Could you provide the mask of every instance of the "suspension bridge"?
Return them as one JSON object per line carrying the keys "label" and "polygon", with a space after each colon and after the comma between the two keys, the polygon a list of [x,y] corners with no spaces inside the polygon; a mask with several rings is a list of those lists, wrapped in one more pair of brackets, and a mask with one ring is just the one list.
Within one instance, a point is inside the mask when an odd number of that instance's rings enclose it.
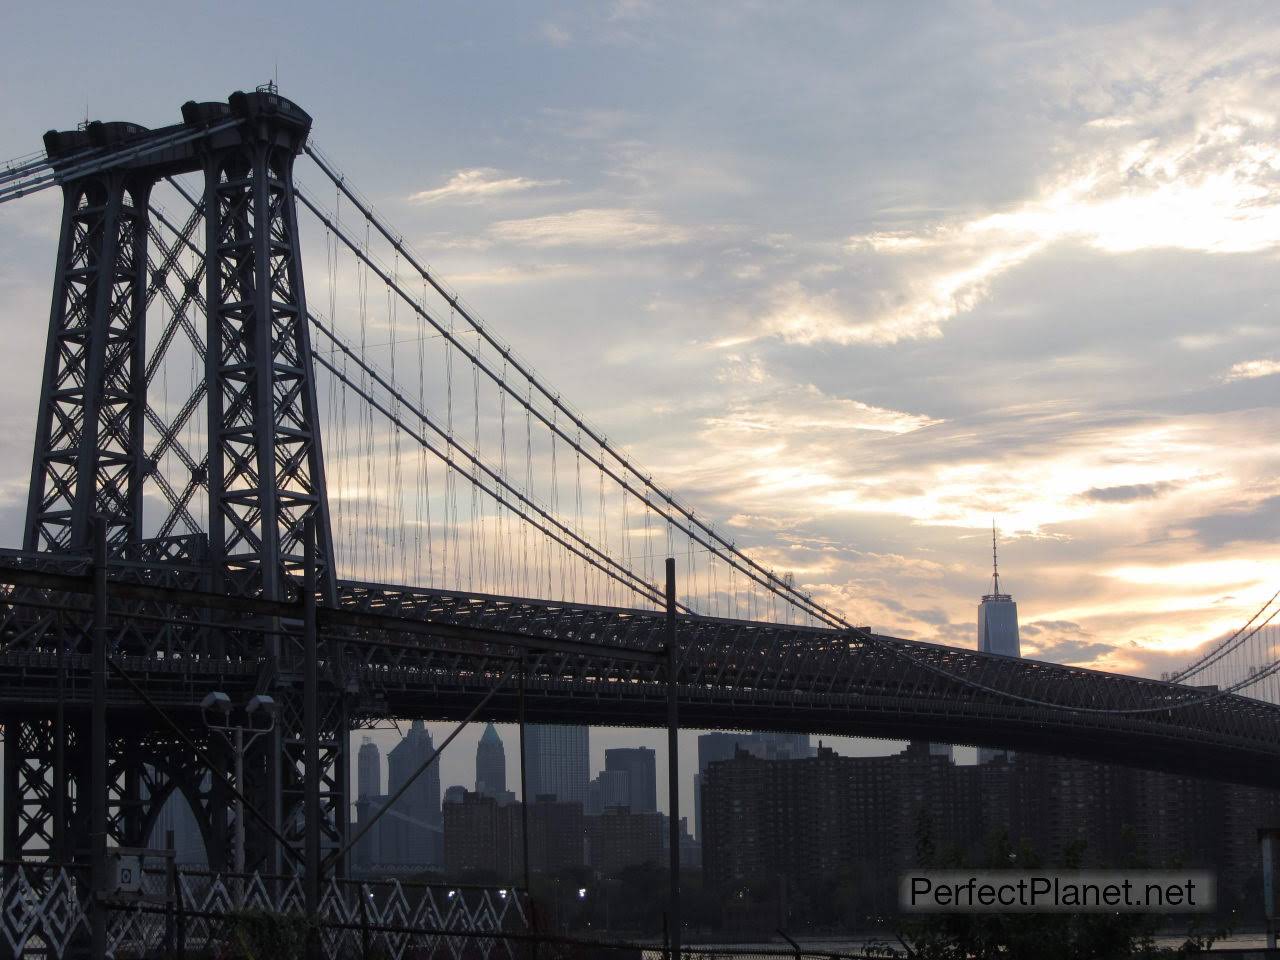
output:
{"label": "suspension bridge", "polygon": [[[4,727],[3,844],[10,861],[73,861],[94,843],[142,848],[166,799],[179,790],[194,810],[215,870],[230,863],[229,797],[244,796],[249,869],[305,873],[313,905],[324,879],[341,874],[350,844],[349,731],[389,717],[664,726],[675,702],[681,725],[935,740],[1059,753],[1273,787],[1280,786],[1280,723],[1272,598],[1252,620],[1179,673],[1157,681],[894,638],[847,619],[674,495],[560,394],[443,281],[310,139],[311,116],[270,87],[218,102],[184,104],[177,124],[94,123],[45,135],[44,150],[0,167],[0,204],[52,188],[63,201],[23,543],[0,554],[0,722]],[[253,745],[238,783],[204,721],[201,702],[212,689],[275,702],[276,726]],[[678,577],[665,579],[666,557],[676,558]]]}

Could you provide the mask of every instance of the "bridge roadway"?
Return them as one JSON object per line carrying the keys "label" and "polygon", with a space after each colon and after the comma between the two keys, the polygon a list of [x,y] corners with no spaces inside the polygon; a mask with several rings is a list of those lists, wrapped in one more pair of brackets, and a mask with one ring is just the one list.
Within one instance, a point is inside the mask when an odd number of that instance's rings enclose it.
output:
{"label": "bridge roadway", "polygon": [[[685,729],[757,729],[986,745],[1066,755],[1280,788],[1280,708],[1254,699],[1157,681],[851,631],[682,615],[678,620],[680,720]],[[496,683],[503,683],[477,719],[515,721],[522,668],[528,721],[659,727],[665,723],[665,619],[663,613],[340,580],[336,603],[318,614],[328,695],[344,694],[354,723],[385,717],[455,720],[466,716]],[[147,555],[112,563],[108,572],[113,646],[117,662],[166,710],[191,722],[203,694],[218,688],[239,696],[274,682],[288,687],[299,680],[301,605],[205,593],[203,569]],[[64,697],[72,709],[83,709],[88,697],[92,579],[86,558],[0,552],[0,718],[53,709],[62,661]],[[113,677],[109,695],[114,717],[147,713],[134,692]],[[269,663],[259,655],[264,635],[279,637],[280,655]]]}

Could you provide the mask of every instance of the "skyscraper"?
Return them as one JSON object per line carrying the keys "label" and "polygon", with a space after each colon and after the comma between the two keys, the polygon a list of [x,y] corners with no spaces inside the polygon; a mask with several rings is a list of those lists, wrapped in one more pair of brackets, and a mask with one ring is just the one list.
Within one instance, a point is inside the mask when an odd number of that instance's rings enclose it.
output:
{"label": "skyscraper", "polygon": [[552,796],[562,801],[575,801],[585,805],[589,778],[589,727],[580,726],[531,724],[526,729],[526,775],[530,803],[540,796]]}
{"label": "skyscraper", "polygon": [[488,723],[478,744],[476,756],[475,792],[482,795],[496,796],[506,791],[506,762],[504,745],[493,724]]}
{"label": "skyscraper", "polygon": [[799,734],[757,731],[753,736],[754,743],[747,747],[752,753],[765,759],[806,759],[813,755],[809,734]]}
{"label": "skyscraper", "polygon": [[618,808],[631,809],[631,789],[629,772],[624,769],[610,770],[606,769],[588,783],[587,801],[584,805],[584,813],[593,816],[599,816],[609,809]]}
{"label": "skyscraper", "polygon": [[[429,866],[439,864],[443,855],[442,837],[440,772],[438,764],[433,764],[416,778],[388,814],[397,824],[397,845],[401,864]],[[430,734],[421,720],[414,720],[407,736],[388,753],[388,795],[394,795],[435,752]]]}
{"label": "skyscraper", "polygon": [[368,737],[364,737],[358,753],[358,773],[357,798],[374,797],[381,794],[381,756],[378,746]]}
{"label": "skyscraper", "polygon": [[656,756],[653,748],[643,747],[635,748],[614,748],[605,750],[605,768],[607,772],[618,771],[627,773],[629,786],[629,809],[635,813],[645,813],[656,812]]}
{"label": "skyscraper", "polygon": [[[993,520],[992,533],[992,553],[993,561],[992,592],[982,597],[978,611],[978,647],[979,651],[1020,658],[1020,641],[1016,604],[1011,595],[1001,592],[998,569],[997,536],[995,525]],[[988,763],[995,759],[1008,756],[1007,751],[984,748],[978,750],[978,763]]]}

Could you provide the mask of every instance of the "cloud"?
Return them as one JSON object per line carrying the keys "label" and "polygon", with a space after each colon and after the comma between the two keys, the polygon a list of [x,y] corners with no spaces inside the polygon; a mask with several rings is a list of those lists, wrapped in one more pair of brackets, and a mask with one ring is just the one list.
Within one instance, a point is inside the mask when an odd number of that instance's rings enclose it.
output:
{"label": "cloud", "polygon": [[558,48],[566,48],[570,43],[573,37],[568,30],[557,24],[549,22],[541,25],[539,32],[543,39],[552,46]]}
{"label": "cloud", "polygon": [[1212,548],[1220,548],[1230,544],[1273,542],[1280,537],[1280,496],[1272,496],[1254,504],[1198,517],[1187,524],[1200,544]]}
{"label": "cloud", "polygon": [[[735,405],[725,416],[708,418],[705,422],[709,428],[733,431],[783,435],[793,435],[798,432],[817,431],[837,434],[844,431],[867,431],[894,434],[907,433],[942,422],[921,416],[873,406],[852,400],[828,397],[812,384],[790,388],[788,397],[776,396],[763,403],[746,403]],[[786,405],[792,401],[798,406],[788,409]]]}
{"label": "cloud", "polygon": [[569,212],[524,219],[505,220],[492,225],[489,232],[498,240],[537,247],[583,245],[622,248],[675,245],[687,242],[693,234],[687,229],[664,222],[661,217],[652,211],[621,208],[584,208]]}
{"label": "cloud", "polygon": [[1179,484],[1167,481],[1163,482],[1120,485],[1116,486],[1091,488],[1081,495],[1084,499],[1101,503],[1128,503],[1138,500],[1145,500],[1157,498],[1165,493],[1178,488]]}
{"label": "cloud", "polygon": [[723,413],[707,417],[703,422],[709,431],[794,439],[806,435],[837,436],[852,431],[892,434],[905,434],[939,424],[943,421],[921,415],[874,406],[848,398],[828,395],[812,384],[790,384],[779,380],[765,369],[759,358],[733,356],[716,378],[731,389],[737,388],[738,397],[729,400]]}
{"label": "cloud", "polygon": [[1280,373],[1280,361],[1269,359],[1260,359],[1235,363],[1223,378],[1225,382],[1266,377]]}
{"label": "cloud", "polygon": [[584,263],[505,264],[487,269],[482,268],[471,271],[454,272],[449,276],[450,283],[460,288],[474,288],[490,286],[502,286],[540,281],[551,281],[588,276],[592,269]]}
{"label": "cloud", "polygon": [[469,203],[481,202],[497,196],[560,184],[562,180],[536,180],[523,177],[504,177],[494,168],[472,168],[456,171],[443,186],[413,193],[407,198],[410,202],[420,204],[455,201]]}
{"label": "cloud", "polygon": [[[1028,195],[1003,207],[898,226],[876,226],[848,237],[844,245],[852,272],[871,277],[873,295],[853,295],[840,289],[809,291],[792,281],[775,289],[772,307],[761,312],[746,332],[726,341],[733,344],[770,336],[795,344],[886,344],[941,336],[946,323],[989,299],[996,283],[1011,271],[1064,245],[1077,245],[1113,257],[1152,251],[1185,251],[1217,255],[1258,253],[1280,249],[1280,143],[1275,142],[1276,117],[1266,108],[1254,108],[1249,101],[1270,102],[1261,90],[1214,83],[1220,65],[1197,62],[1202,74],[1177,77],[1162,94],[1173,97],[1177,81],[1207,88],[1192,100],[1193,121],[1167,116],[1165,103],[1087,122],[1079,144],[1039,171],[1038,182]],[[1275,361],[1252,361],[1232,368],[1228,380],[1268,375],[1280,369]],[[888,223],[901,218],[901,212],[887,208],[880,217]]]}

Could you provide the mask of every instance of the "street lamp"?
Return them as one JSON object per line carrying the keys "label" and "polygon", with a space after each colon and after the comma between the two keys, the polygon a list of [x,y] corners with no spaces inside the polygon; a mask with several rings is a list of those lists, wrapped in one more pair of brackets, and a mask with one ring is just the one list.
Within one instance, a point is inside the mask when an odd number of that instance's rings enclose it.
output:
{"label": "street lamp", "polygon": [[245,752],[258,737],[272,730],[275,725],[275,701],[268,695],[254,695],[244,707],[245,723],[232,720],[232,704],[228,695],[220,690],[207,694],[201,705],[203,719],[209,729],[220,734],[232,752],[234,763],[234,780],[237,793],[235,800],[235,824],[233,850],[233,871],[242,876],[245,872],[245,847],[244,760]]}

